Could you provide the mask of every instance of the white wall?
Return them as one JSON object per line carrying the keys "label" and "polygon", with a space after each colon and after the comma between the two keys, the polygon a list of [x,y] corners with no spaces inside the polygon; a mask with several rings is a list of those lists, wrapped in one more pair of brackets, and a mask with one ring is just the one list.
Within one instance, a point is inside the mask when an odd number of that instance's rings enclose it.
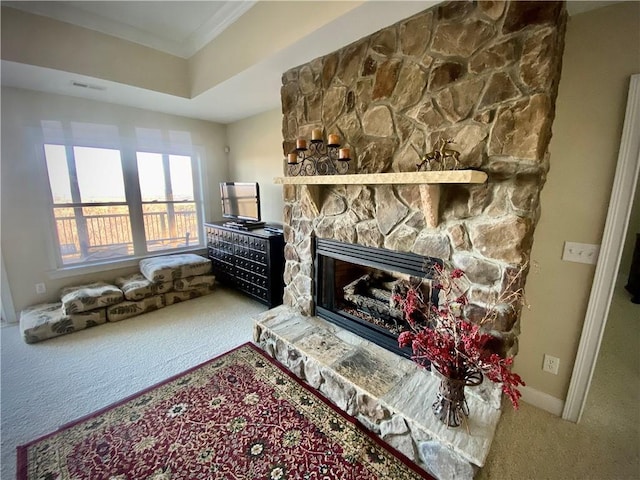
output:
{"label": "white wall", "polygon": [[[209,185],[216,185],[229,176],[224,148],[226,141],[226,127],[214,123],[70,97],[10,88],[2,88],[1,204],[1,231],[2,253],[15,309],[19,311],[29,305],[58,299],[60,287],[98,279],[113,280],[116,276],[135,270],[135,267],[101,273],[58,277],[51,251],[52,225],[50,217],[46,167],[33,141],[32,135],[39,130],[41,120],[62,120],[114,125],[122,132],[133,132],[136,127],[190,133],[192,144],[202,151],[205,221],[220,218],[218,189],[209,189]],[[47,295],[36,295],[34,285],[43,281],[47,288]]]}
{"label": "white wall", "polygon": [[273,178],[283,175],[284,158],[282,148],[282,114],[279,108],[228,125],[229,165],[230,181],[259,182],[260,187],[262,220],[282,223],[284,206],[282,186],[273,184]]}

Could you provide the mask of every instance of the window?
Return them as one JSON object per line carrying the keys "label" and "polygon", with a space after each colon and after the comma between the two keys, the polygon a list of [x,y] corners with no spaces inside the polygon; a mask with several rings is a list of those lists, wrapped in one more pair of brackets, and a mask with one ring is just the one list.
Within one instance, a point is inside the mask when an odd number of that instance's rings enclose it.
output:
{"label": "window", "polygon": [[168,248],[177,248],[176,241],[182,241],[186,247],[193,241],[198,241],[197,233],[198,227],[194,197],[191,158],[186,156],[158,154],[154,153],[137,152],[137,164],[143,211],[146,246],[148,251],[162,250]]}
{"label": "window", "polygon": [[139,151],[127,158],[125,149],[119,149],[48,143],[44,143],[44,153],[49,179],[60,266],[110,261],[162,251],[172,251],[201,246],[202,214],[201,202],[198,198],[199,170],[196,159],[191,156]]}

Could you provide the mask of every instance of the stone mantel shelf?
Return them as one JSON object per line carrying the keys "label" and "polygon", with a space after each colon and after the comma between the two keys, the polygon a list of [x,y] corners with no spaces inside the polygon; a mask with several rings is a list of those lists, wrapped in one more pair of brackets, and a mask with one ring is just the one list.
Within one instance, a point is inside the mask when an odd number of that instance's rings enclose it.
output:
{"label": "stone mantel shelf", "polygon": [[334,185],[418,185],[420,189],[421,207],[428,227],[433,228],[437,227],[439,215],[440,185],[445,184],[481,184],[487,181],[487,173],[475,170],[449,170],[447,171],[408,172],[398,172],[366,174],[329,175],[283,177],[276,177],[273,183],[285,185],[300,185],[304,187],[302,195],[307,197],[315,211],[315,215],[318,216],[322,207],[322,193],[321,186]]}
{"label": "stone mantel shelf", "polygon": [[390,184],[441,184],[454,183],[461,184],[482,183],[486,182],[487,174],[476,170],[449,170],[447,171],[401,172],[362,174],[334,175],[300,176],[292,177],[277,177],[273,180],[275,184],[309,185],[367,185]]}

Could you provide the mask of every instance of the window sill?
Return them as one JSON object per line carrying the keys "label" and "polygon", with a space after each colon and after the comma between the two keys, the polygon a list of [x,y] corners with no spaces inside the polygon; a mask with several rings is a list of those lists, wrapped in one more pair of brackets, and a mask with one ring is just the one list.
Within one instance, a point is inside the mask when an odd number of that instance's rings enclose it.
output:
{"label": "window sill", "polygon": [[112,261],[108,262],[94,263],[86,265],[68,266],[58,268],[47,272],[49,279],[61,279],[102,272],[135,267],[139,266],[139,261],[144,258],[182,253],[207,254],[207,247],[199,246],[191,249],[187,249],[176,251],[159,252],[145,256],[135,257],[131,257],[121,260]]}

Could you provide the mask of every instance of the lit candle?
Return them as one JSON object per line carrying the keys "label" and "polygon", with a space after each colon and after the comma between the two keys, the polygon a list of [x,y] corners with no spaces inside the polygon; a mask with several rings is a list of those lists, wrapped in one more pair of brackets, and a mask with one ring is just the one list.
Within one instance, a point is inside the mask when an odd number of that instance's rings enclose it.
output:
{"label": "lit candle", "polygon": [[297,153],[289,153],[288,156],[288,163],[291,164],[297,164],[298,158],[298,157]]}
{"label": "lit candle", "polygon": [[320,129],[313,129],[312,132],[312,140],[321,140],[322,138],[322,130]]}
{"label": "lit candle", "polygon": [[350,158],[350,149],[348,148],[341,148],[339,151],[339,159],[346,159]]}
{"label": "lit candle", "polygon": [[299,149],[306,149],[307,147],[307,143],[306,139],[300,138],[298,138],[296,142],[296,148]]}
{"label": "lit candle", "polygon": [[328,137],[328,144],[333,145],[337,145],[340,143],[340,139],[339,135],[335,134],[330,134]]}

